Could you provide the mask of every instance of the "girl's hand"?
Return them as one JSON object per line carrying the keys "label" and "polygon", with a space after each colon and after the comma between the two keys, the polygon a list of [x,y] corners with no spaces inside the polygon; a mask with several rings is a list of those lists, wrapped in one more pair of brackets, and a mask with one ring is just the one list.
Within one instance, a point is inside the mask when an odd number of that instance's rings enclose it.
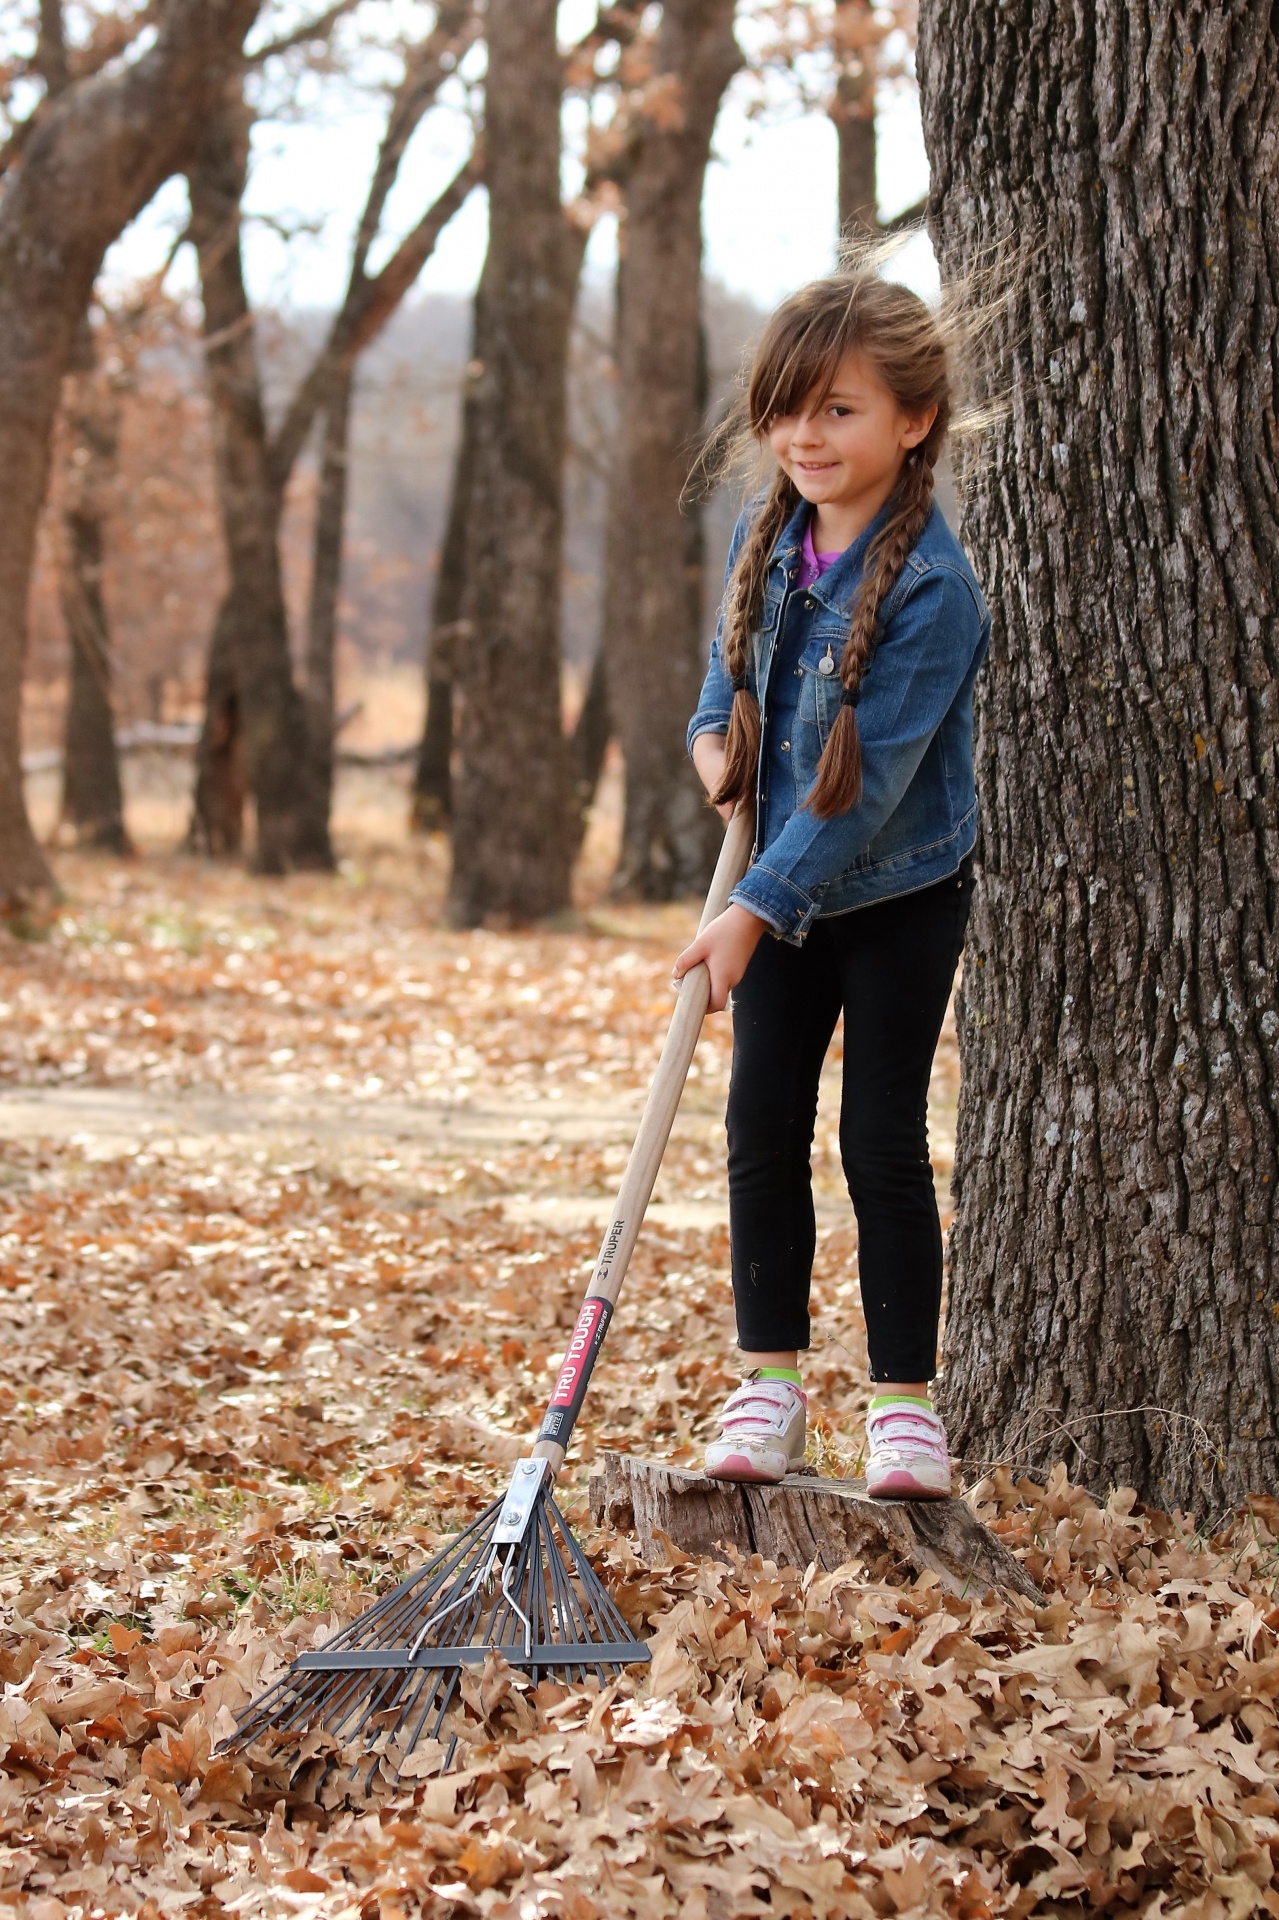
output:
{"label": "girl's hand", "polygon": [[[695,768],[708,795],[718,787],[722,778],[725,757],[726,735],[706,732],[698,735],[693,744],[692,755]],[[715,809],[726,822],[733,816],[735,802],[728,802]]]}
{"label": "girl's hand", "polygon": [[674,962],[673,979],[679,983],[686,973],[701,962],[707,965],[711,980],[711,993],[708,1011],[714,1013],[724,1009],[729,995],[741,979],[760,939],[767,929],[765,922],[742,907],[732,904],[706,927]]}

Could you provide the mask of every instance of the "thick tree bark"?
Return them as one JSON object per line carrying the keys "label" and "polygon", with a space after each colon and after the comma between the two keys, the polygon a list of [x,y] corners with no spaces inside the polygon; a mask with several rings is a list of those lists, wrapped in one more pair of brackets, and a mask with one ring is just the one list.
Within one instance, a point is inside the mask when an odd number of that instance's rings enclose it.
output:
{"label": "thick tree bark", "polygon": [[331,809],[334,770],[335,652],[343,553],[343,534],[346,508],[353,369],[348,367],[332,389],[325,420],[313,537],[313,558],[308,611],[306,694],[314,772],[321,789],[326,822]]}
{"label": "thick tree bark", "polygon": [[452,915],[461,926],[477,924],[490,915],[524,922],[567,907],[571,871],[567,760],[560,710],[560,605],[568,336],[585,236],[567,221],[559,199],[561,63],[556,43],[556,0],[489,0],[486,124],[489,246],[476,300],[475,464],[467,542],[468,593],[475,632],[456,652],[460,761],[454,796]]}
{"label": "thick tree bark", "polygon": [[[453,682],[457,653],[474,629],[467,617],[467,547],[475,464],[477,420],[476,375],[468,371],[455,457],[449,509],[431,607],[430,626],[425,650],[426,706],[423,734],[415,769],[411,805],[412,830],[429,833],[443,829],[452,817],[452,763],[454,739]],[[470,367],[477,367],[473,354]]]}
{"label": "thick tree bark", "polygon": [[104,251],[169,175],[184,165],[202,120],[258,11],[259,0],[167,0],[154,43],[141,57],[63,90],[30,134],[0,202],[0,472],[4,477],[4,510],[0,515],[0,904],[20,902],[49,884],[49,871],[31,832],[21,778],[20,723],[27,601],[36,530],[47,478],[51,431],[79,320],[86,310]]}
{"label": "thick tree bark", "polygon": [[114,729],[109,628],[103,590],[104,527],[117,467],[121,404],[111,370],[97,367],[92,329],[86,315],[79,329],[72,370],[64,383],[63,412],[65,435],[59,589],[69,646],[69,692],[65,724],[61,816],[80,846],[124,854],[131,851],[124,820],[122,785]]}
{"label": "thick tree bark", "polygon": [[[663,112],[640,119],[627,162],[619,251],[616,345],[618,420],[610,483],[606,543],[604,641],[611,710],[626,766],[625,822],[616,889],[650,900],[704,890],[723,836],[685,753],[685,731],[704,669],[700,510],[680,504],[695,444],[703,427],[707,393],[700,304],[702,251],[701,202],[710,145],[722,95],[742,59],[733,34],[734,0],[666,0],[654,52],[654,66]],[[678,111],[673,113],[662,80],[678,89]]]}
{"label": "thick tree bark", "polygon": [[224,619],[230,639],[247,778],[258,816],[254,866],[261,873],[280,873],[296,867],[331,868],[326,799],[310,737],[306,707],[293,678],[278,543],[278,496],[269,468],[267,435],[251,315],[244,284],[240,242],[240,203],[247,175],[249,118],[238,81],[228,85],[218,106],[206,115],[200,145],[188,174],[192,235],[199,261],[204,314],[205,358],[212,404],[219,501],[231,579]]}
{"label": "thick tree bark", "polygon": [[838,217],[841,236],[855,230],[876,230],[879,224],[877,183],[876,94],[876,50],[880,33],[870,0],[837,0],[831,31],[838,68],[835,97],[830,110],[838,137]]}
{"label": "thick tree bark", "polygon": [[1269,8],[1130,7],[1108,0],[1064,10],[1041,0],[979,0],[960,10],[929,0],[922,13],[920,54],[937,245],[947,274],[1009,234],[1035,242],[989,349],[995,381],[1011,383],[1011,416],[972,479],[964,529],[995,615],[990,659],[980,686],[977,766],[983,825],[960,1018],[963,1059],[945,1401],[955,1443],[969,1457],[1063,1458],[1088,1483],[1127,1482],[1158,1504],[1205,1510],[1279,1483],[1276,1244],[1279,1179],[1279,821],[1277,817],[1279,469],[1274,433],[1279,271],[1279,49]]}

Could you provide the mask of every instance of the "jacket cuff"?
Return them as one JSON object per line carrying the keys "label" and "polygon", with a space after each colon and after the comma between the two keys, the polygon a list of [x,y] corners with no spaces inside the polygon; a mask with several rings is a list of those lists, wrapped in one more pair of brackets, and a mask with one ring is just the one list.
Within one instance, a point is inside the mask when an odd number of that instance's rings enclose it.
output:
{"label": "jacket cuff", "polygon": [[737,904],[761,919],[780,937],[795,945],[800,945],[818,913],[817,900],[768,867],[756,862],[730,894],[730,903]]}
{"label": "jacket cuff", "polygon": [[713,733],[727,735],[732,714],[727,711],[721,715],[714,712],[697,712],[689,724],[686,736],[686,748],[690,755],[694,741],[703,733]]}

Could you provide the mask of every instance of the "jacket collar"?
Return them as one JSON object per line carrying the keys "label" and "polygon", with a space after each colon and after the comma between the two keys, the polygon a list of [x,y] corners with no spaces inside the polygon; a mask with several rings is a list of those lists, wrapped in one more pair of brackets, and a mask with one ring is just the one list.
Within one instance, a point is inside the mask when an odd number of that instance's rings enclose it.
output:
{"label": "jacket collar", "polygon": [[[805,591],[828,611],[849,617],[861,581],[866,554],[875,537],[888,522],[891,502],[886,503],[840,557]],[[782,530],[773,554],[773,564],[783,568],[791,584],[798,569],[804,536],[813,512],[811,504],[802,500]]]}

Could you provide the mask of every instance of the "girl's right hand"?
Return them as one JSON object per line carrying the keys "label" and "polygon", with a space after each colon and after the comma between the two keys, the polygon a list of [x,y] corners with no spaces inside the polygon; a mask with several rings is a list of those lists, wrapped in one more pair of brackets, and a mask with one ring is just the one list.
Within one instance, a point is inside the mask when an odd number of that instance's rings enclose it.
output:
{"label": "girl's right hand", "polygon": [[[722,778],[725,758],[726,735],[703,731],[693,742],[692,757],[695,768],[708,795],[718,787]],[[735,803],[729,802],[718,806],[716,810],[725,823],[732,818]]]}

